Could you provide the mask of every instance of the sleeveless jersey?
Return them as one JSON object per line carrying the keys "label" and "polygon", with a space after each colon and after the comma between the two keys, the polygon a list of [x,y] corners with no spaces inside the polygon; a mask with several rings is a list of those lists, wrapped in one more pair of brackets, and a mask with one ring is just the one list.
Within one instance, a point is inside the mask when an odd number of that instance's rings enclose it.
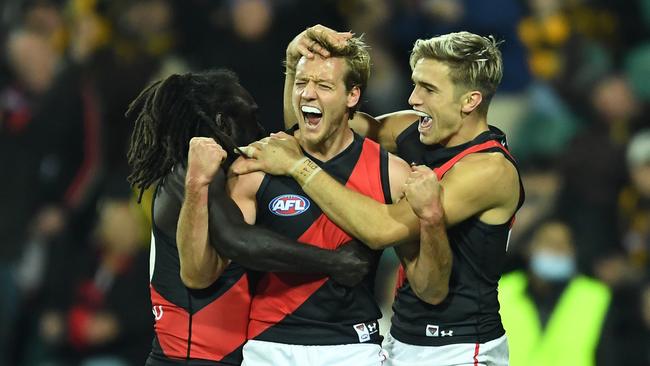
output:
{"label": "sleeveless jersey", "polygon": [[[499,225],[492,225],[481,222],[476,215],[447,229],[447,233],[453,256],[453,262],[448,295],[443,302],[437,305],[428,304],[418,298],[411,288],[401,267],[395,301],[393,306],[394,314],[392,320],[391,335],[401,342],[414,345],[429,346],[436,346],[460,343],[482,343],[499,338],[505,333],[499,313],[499,305],[497,297],[497,288],[505,259],[511,225],[514,220],[514,216],[509,222]],[[490,130],[481,134],[471,141],[461,145],[447,148],[437,145],[427,146],[420,142],[416,122],[400,134],[397,139],[398,155],[407,161],[426,165],[435,171],[439,180],[459,160],[470,153],[491,152],[501,153],[517,168],[516,163],[508,151],[505,135],[495,127],[490,126]],[[517,209],[523,204],[524,193],[520,178],[520,197]]]}
{"label": "sleeveless jersey", "polygon": [[156,227],[153,219],[150,261],[150,290],[155,322],[155,337],[147,365],[157,366],[182,364],[195,366],[240,365],[242,361],[242,347],[246,340],[246,336],[251,297],[249,290],[248,277],[243,267],[235,263],[231,263],[217,280],[207,288],[198,290],[190,289],[183,284],[180,277],[180,262],[175,238],[170,237]]}
{"label": "sleeveless jersey", "polygon": [[[277,273],[264,273],[257,286],[251,307],[251,317],[249,329],[249,339],[299,345],[332,345],[371,342],[379,345],[381,341],[377,319],[382,317],[373,295],[373,284],[376,267],[380,252],[378,250],[373,268],[361,284],[351,288],[340,285],[326,276],[315,274]],[[309,245],[331,250],[335,250],[353,239],[329,219],[292,178],[266,175],[257,193],[257,224]],[[335,157],[326,162],[321,162],[310,156],[321,168],[347,187],[383,203],[390,202],[390,192],[388,178],[388,154],[374,142],[355,135],[352,144]]]}

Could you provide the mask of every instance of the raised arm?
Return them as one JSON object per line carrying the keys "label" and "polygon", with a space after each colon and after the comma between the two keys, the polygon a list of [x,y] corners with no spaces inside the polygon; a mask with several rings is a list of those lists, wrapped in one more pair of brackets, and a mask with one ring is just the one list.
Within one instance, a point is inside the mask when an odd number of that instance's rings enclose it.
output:
{"label": "raised arm", "polygon": [[[180,273],[183,283],[190,288],[205,288],[214,282],[221,274],[230,262],[219,255],[209,243],[208,226],[208,197],[209,185],[214,175],[219,170],[221,163],[227,154],[214,140],[207,138],[193,138],[190,142],[187,173],[184,180],[185,194],[177,225],[176,238],[180,262]],[[178,167],[168,177],[168,185],[177,185],[182,175],[182,167]]]}
{"label": "raised arm", "polygon": [[[373,248],[379,248],[416,238],[419,231],[418,218],[406,201],[402,201],[388,205],[380,203],[347,188],[324,172],[312,161],[304,156],[295,138],[284,133],[275,134],[263,144],[255,143],[251,145],[253,158],[235,167],[235,172],[239,174],[258,170],[262,170],[271,174],[292,176],[312,199],[318,204],[335,223]],[[446,227],[452,226],[475,215],[488,224],[505,223],[516,210],[519,189],[517,173],[513,165],[499,153],[469,154],[455,165],[440,182],[442,189],[441,200],[445,214]],[[390,165],[388,174],[393,175],[394,166]]]}

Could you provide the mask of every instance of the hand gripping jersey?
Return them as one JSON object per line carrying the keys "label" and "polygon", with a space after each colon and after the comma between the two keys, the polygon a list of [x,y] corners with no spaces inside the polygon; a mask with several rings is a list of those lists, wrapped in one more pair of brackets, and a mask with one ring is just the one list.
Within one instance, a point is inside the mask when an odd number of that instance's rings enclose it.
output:
{"label": "hand gripping jersey", "polygon": [[[345,287],[322,275],[287,273],[264,273],[256,287],[251,309],[251,317],[249,329],[249,339],[296,345],[332,345],[371,342],[381,344],[377,319],[382,316],[373,296],[374,268],[362,283],[352,288]],[[311,201],[294,180],[288,177],[266,175],[257,193],[257,223],[277,232],[304,243],[326,249],[334,250],[353,239],[325,216],[315,202]],[[311,157],[324,170],[349,188],[381,202],[390,202],[390,191],[388,179],[388,154],[375,143],[355,134],[352,144],[338,155],[327,162],[321,162]]]}
{"label": "hand gripping jersey", "polygon": [[251,297],[249,290],[248,279],[244,268],[232,262],[220,277],[208,288],[197,290],[186,288],[180,277],[180,265],[176,240],[162,232],[154,223],[152,227],[152,235],[150,259],[150,287],[152,307],[155,320],[155,335],[152,350],[146,365],[158,366],[179,364],[198,366],[229,365],[240,365],[242,361],[242,348],[246,338]]}
{"label": "hand gripping jersey", "polygon": [[[514,214],[512,219],[501,225],[490,225],[482,222],[476,217],[472,217],[447,229],[450,246],[454,256],[449,286],[449,294],[441,304],[431,305],[420,300],[412,290],[401,267],[395,301],[393,306],[394,314],[392,320],[391,335],[401,342],[413,345],[428,346],[438,346],[459,343],[483,343],[499,338],[504,332],[499,313],[499,305],[497,297],[497,287],[505,258],[511,225],[514,220]],[[398,155],[410,163],[425,164],[436,172],[439,179],[463,157],[471,153],[494,152],[502,153],[517,168],[516,163],[508,151],[505,135],[495,127],[490,126],[490,130],[481,134],[471,141],[461,145],[448,148],[444,148],[438,145],[428,146],[420,142],[416,121],[397,137]],[[524,202],[524,191],[520,181],[520,194],[518,209]]]}

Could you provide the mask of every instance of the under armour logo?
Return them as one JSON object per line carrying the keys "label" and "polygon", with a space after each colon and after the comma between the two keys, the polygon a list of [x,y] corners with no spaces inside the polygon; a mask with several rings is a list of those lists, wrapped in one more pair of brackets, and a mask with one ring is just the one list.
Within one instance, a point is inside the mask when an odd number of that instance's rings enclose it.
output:
{"label": "under armour logo", "polygon": [[444,330],[440,332],[440,333],[442,337],[449,336],[453,336],[453,330],[445,331]]}
{"label": "under armour logo", "polygon": [[377,330],[377,323],[369,323],[367,326],[369,333],[375,333]]}
{"label": "under armour logo", "polygon": [[156,321],[160,320],[162,318],[163,314],[163,309],[161,305],[156,306],[154,305],[152,309],[153,314]]}

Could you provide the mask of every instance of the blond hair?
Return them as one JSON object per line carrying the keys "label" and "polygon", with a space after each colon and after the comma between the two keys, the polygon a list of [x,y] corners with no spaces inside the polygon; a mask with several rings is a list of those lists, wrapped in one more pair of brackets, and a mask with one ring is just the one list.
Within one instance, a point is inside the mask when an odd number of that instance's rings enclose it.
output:
{"label": "blond hair", "polygon": [[444,63],[450,68],[450,78],[455,85],[462,87],[464,92],[470,88],[481,92],[483,100],[478,109],[483,112],[487,112],[488,105],[502,78],[503,73],[502,56],[498,47],[501,42],[497,42],[493,36],[486,37],[463,31],[443,35],[424,40],[419,38],[415,43],[410,56],[410,65],[413,70],[417,62],[422,58],[431,59]]}

